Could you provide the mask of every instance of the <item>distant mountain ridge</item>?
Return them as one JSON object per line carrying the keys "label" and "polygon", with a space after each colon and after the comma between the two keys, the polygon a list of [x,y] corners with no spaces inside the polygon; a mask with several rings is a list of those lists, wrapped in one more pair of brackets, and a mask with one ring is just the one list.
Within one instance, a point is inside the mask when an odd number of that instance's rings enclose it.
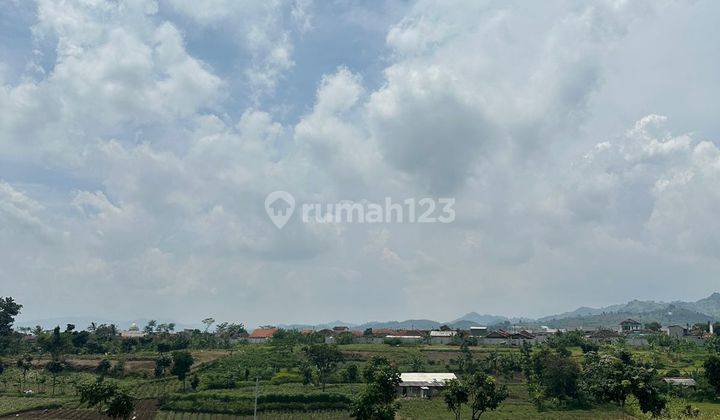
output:
{"label": "distant mountain ridge", "polygon": [[653,319],[659,322],[663,319],[669,319],[686,320],[682,323],[695,322],[706,322],[720,318],[720,293],[714,292],[708,297],[692,302],[681,301],[665,302],[632,300],[624,304],[617,304],[599,308],[582,307],[572,311],[540,318],[536,321],[543,323],[557,323],[562,320],[602,316],[604,314],[616,314],[620,313]]}
{"label": "distant mountain ridge", "polygon": [[644,323],[656,321],[664,325],[676,324],[680,325],[709,322],[720,320],[720,293],[716,292],[707,297],[693,302],[677,301],[670,302],[644,301],[635,299],[622,304],[615,304],[597,308],[583,306],[571,311],[543,317],[536,319],[511,317],[474,312],[470,312],[452,321],[444,322],[422,319],[400,321],[370,322],[359,324],[353,324],[340,321],[315,325],[294,325],[282,326],[288,328],[301,328],[321,329],[336,326],[346,326],[354,330],[363,330],[367,328],[382,328],[403,330],[418,329],[425,330],[436,329],[443,325],[447,325],[452,328],[468,329],[473,326],[494,326],[500,324],[546,325],[555,328],[575,328],[579,327],[592,328],[617,326],[623,319],[632,318]]}
{"label": "distant mountain ridge", "polygon": [[[350,323],[338,320],[319,324],[280,324],[279,327],[290,329],[331,329],[336,326],[346,326],[352,330],[379,329],[409,330],[413,329],[428,330],[435,329],[447,324],[450,328],[467,329],[473,326],[490,326],[514,324],[531,325],[545,325],[556,328],[574,328],[579,327],[592,328],[617,326],[619,322],[627,318],[632,318],[644,323],[656,321],[664,325],[675,324],[680,325],[720,321],[720,293],[714,292],[710,296],[694,301],[681,301],[665,302],[633,300],[626,303],[610,305],[599,308],[595,308],[583,306],[571,311],[535,319],[511,317],[474,312],[470,312],[452,321],[442,322],[426,319],[412,319],[401,321],[375,321],[358,324]],[[142,328],[149,320],[143,319],[121,322],[98,318],[82,317],[61,317],[48,319],[28,320],[19,317],[15,326],[33,327],[37,324],[49,329],[59,324],[62,328],[68,323],[75,324],[78,329],[85,329],[93,320],[97,323],[115,323],[119,328],[124,329],[134,322]],[[203,328],[199,325],[176,323],[176,331],[188,328]],[[172,321],[158,320],[159,323]]]}

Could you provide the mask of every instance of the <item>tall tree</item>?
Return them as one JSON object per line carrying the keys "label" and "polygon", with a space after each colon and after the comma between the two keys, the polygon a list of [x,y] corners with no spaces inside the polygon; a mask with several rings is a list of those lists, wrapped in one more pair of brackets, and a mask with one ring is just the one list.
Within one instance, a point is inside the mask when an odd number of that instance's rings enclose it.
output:
{"label": "tall tree", "polygon": [[704,372],[705,376],[708,381],[708,383],[714,387],[717,394],[720,395],[720,357],[716,355],[712,355],[703,363]]}
{"label": "tall tree", "polygon": [[303,348],[304,352],[308,358],[315,366],[318,372],[318,380],[320,381],[323,392],[325,389],[325,385],[330,374],[336,370],[338,363],[343,360],[343,355],[336,347],[325,344],[316,344]]}
{"label": "tall tree", "polygon": [[54,397],[55,393],[57,376],[65,369],[62,363],[56,360],[52,360],[45,365],[45,370],[51,374],[52,378],[52,394]]}
{"label": "tall tree", "polygon": [[15,318],[19,313],[22,307],[22,305],[16,303],[12,297],[0,297],[0,353],[5,353],[10,345],[13,331],[12,328]]}
{"label": "tall tree", "polygon": [[190,371],[191,367],[194,362],[193,356],[187,351],[177,351],[172,353],[173,364],[171,369],[171,373],[177,376],[179,380],[183,382],[183,391],[186,389],[185,384],[187,375]]}
{"label": "tall tree", "polygon": [[508,396],[507,388],[503,385],[498,385],[494,377],[481,372],[477,372],[469,377],[466,381],[465,386],[468,398],[468,402],[471,412],[471,419],[476,420],[485,412],[491,410],[495,410]]}
{"label": "tall tree", "polygon": [[467,404],[468,400],[468,393],[465,385],[455,378],[446,382],[445,389],[443,397],[447,407],[455,416],[456,420],[460,420],[461,411],[463,405]]}
{"label": "tall tree", "polygon": [[211,326],[215,321],[215,319],[211,317],[210,317],[203,319],[202,322],[205,326],[205,328],[204,332],[208,332],[208,331]]}
{"label": "tall tree", "polygon": [[16,362],[16,366],[21,370],[22,374],[20,386],[22,392],[23,385],[27,378],[27,373],[32,367],[32,363],[33,357],[30,355],[24,355],[18,358]]}
{"label": "tall tree", "polygon": [[84,384],[80,384],[77,386],[80,399],[80,404],[84,404],[90,407],[96,407],[105,414],[112,418],[119,418],[128,419],[134,410],[134,399],[129,395],[119,390],[116,384],[105,381],[99,377],[95,382]]}
{"label": "tall tree", "polygon": [[0,297],[0,336],[9,336],[12,332],[12,328],[15,318],[19,313],[23,306],[17,303],[16,303],[12,297]]}
{"label": "tall tree", "polygon": [[400,405],[395,401],[396,397],[396,390],[400,382],[400,374],[396,366],[379,362],[373,369],[366,371],[367,384],[353,405],[352,410],[352,415],[357,418],[363,420],[390,420],[395,418],[395,414]]}

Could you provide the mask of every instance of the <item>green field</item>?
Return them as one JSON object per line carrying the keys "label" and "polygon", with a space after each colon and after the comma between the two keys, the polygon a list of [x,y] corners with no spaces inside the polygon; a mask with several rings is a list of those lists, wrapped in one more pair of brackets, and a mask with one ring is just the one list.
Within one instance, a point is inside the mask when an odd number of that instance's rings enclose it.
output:
{"label": "green field", "polygon": [[[328,378],[325,390],[318,384],[303,384],[298,364],[302,357],[301,348],[274,348],[270,346],[238,345],[231,354],[224,352],[193,352],[201,362],[194,365],[191,375],[197,375],[199,384],[196,390],[182,391],[182,382],[167,373],[162,379],[153,379],[147,363],[158,355],[150,353],[132,356],[137,363],[125,377],[109,378],[136,398],[160,401],[157,419],[218,419],[251,418],[256,392],[258,396],[258,411],[263,419],[300,419],[309,418],[328,419],[349,418],[349,406],[365,386],[359,376],[354,383],[347,383],[343,372],[352,364],[360,371],[373,356],[383,356],[397,365],[400,371],[413,371],[418,367],[428,372],[453,370],[460,352],[457,346],[402,346],[353,344],[339,346],[345,358]],[[0,415],[61,406],[66,413],[79,407],[73,384],[94,380],[95,376],[91,371],[66,372],[56,378],[54,396],[51,378],[40,369],[31,370],[20,387],[21,372],[6,361],[7,370],[0,376]],[[484,419],[617,419],[646,418],[632,402],[623,407],[608,405],[583,410],[548,407],[540,413],[529,400],[523,374],[517,373],[497,377],[508,386],[509,398],[495,411],[482,414]],[[653,362],[663,372],[679,372],[684,376],[702,371],[703,362],[708,355],[705,350],[696,348],[691,351],[675,352],[662,349],[633,349],[634,357]],[[397,419],[451,419],[455,417],[447,410],[441,395],[430,399],[401,399]],[[698,410],[702,419],[720,418],[720,403],[674,397],[668,409],[670,418],[681,418],[687,404]],[[470,348],[475,358],[506,356],[512,358],[520,355],[518,348],[485,346]],[[101,357],[85,355],[80,359],[89,365],[97,363]],[[580,348],[570,348],[572,357],[579,361],[584,356]],[[29,397],[20,393],[20,389],[33,392]],[[462,418],[470,417],[465,412]]]}
{"label": "green field", "polygon": [[23,411],[41,409],[58,407],[62,405],[62,400],[55,398],[32,397],[12,396],[2,396],[0,399],[0,415],[5,415]]}

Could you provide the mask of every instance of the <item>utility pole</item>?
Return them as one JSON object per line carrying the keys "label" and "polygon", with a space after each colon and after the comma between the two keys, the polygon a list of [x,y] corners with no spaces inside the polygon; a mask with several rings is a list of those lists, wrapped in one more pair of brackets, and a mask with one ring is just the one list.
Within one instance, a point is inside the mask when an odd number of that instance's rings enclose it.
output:
{"label": "utility pole", "polygon": [[255,393],[254,408],[254,412],[253,419],[256,420],[257,420],[257,406],[258,396],[259,378],[257,377],[256,376]]}

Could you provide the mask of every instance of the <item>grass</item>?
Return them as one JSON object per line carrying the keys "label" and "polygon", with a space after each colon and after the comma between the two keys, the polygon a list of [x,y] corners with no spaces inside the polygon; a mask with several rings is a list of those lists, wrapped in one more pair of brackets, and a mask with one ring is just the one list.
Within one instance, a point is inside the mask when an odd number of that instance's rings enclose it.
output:
{"label": "grass", "polygon": [[[277,412],[269,411],[262,413],[260,417],[264,420],[304,420],[309,418],[321,420],[335,420],[350,419],[348,412],[338,411],[328,411],[304,413]],[[155,418],[157,420],[224,420],[247,419],[252,419],[253,415],[245,416],[231,415],[227,414],[193,413],[166,411],[160,411]]]}
{"label": "grass", "polygon": [[[517,400],[508,400],[500,406],[498,410],[484,413],[481,417],[483,420],[488,419],[548,419],[566,420],[584,419],[591,420],[629,419],[633,418],[616,407],[609,406],[590,410],[551,410],[538,412],[534,406],[528,402]],[[441,397],[431,399],[411,399],[401,400],[401,407],[396,418],[400,420],[441,419],[454,420],[454,415],[446,407]],[[470,412],[465,406],[460,418],[470,418]]]}
{"label": "grass", "polygon": [[25,411],[49,408],[56,408],[62,406],[62,400],[55,398],[31,397],[19,396],[15,397],[9,396],[0,396],[0,415],[7,415]]}
{"label": "grass", "polygon": [[[291,351],[275,349],[269,346],[239,345],[232,355],[224,351],[192,352],[198,361],[192,372],[200,377],[200,391],[180,394],[181,382],[175,378],[151,379],[152,373],[147,367],[156,355],[150,352],[125,356],[125,361],[135,361],[147,371],[138,372],[117,380],[121,387],[137,398],[157,399],[165,396],[182,400],[184,396],[197,395],[201,403],[207,403],[207,408],[220,407],[224,398],[244,407],[244,402],[255,395],[254,377],[260,377],[259,395],[303,395],[321,393],[320,387],[298,383],[273,384],[271,378],[279,371],[289,370],[297,375],[297,370],[294,366],[301,356],[301,350],[297,347]],[[357,365],[360,371],[373,356],[383,356],[396,363],[402,372],[412,371],[413,362],[421,359],[427,372],[446,371],[451,359],[458,357],[461,349],[457,346],[438,345],[392,346],[384,344],[353,344],[338,346],[347,360],[339,365],[339,371],[331,377],[326,389],[327,393],[342,394],[353,398],[359,394],[364,384],[333,383],[342,380],[341,371],[350,363]],[[64,403],[68,408],[75,399],[73,384],[78,381],[94,380],[95,376],[89,371],[64,373],[60,378],[56,398],[50,395],[51,378],[40,369],[32,369],[23,388],[35,391],[33,396],[24,396],[18,392],[19,371],[8,358],[8,367],[0,377],[0,415],[28,410],[48,408]],[[646,418],[630,405],[622,409],[616,406],[604,406],[589,410],[550,410],[539,413],[529,401],[521,373],[499,379],[508,385],[511,397],[496,411],[483,414],[482,418],[555,419],[615,419]],[[699,370],[708,353],[704,348],[685,349],[681,352],[669,352],[662,349],[632,348],[633,355],[660,364],[662,373],[675,369],[686,375]],[[441,397],[428,400],[410,399],[401,401],[402,407],[398,413],[398,419],[452,419],[453,415],[447,410]],[[292,412],[280,411],[278,406],[267,405],[262,412],[263,419],[299,419],[304,418],[337,419],[348,418],[349,413],[340,410],[343,406],[326,406],[327,411]],[[159,413],[158,419],[188,420],[250,418],[246,416],[174,411],[179,410],[201,411],[186,398],[184,402]],[[700,409],[700,419],[720,419],[720,404],[691,402],[690,406]],[[469,348],[477,358],[483,358],[492,353],[517,353],[520,349],[512,347],[479,346]],[[688,401],[674,398],[671,405],[671,419],[680,418]],[[205,389],[211,383],[228,379],[235,385],[229,389]],[[82,360],[89,366],[94,366],[104,355],[71,356]],[[573,358],[581,363],[583,355],[579,348],[570,348]],[[317,406],[306,408],[313,410],[323,407]],[[463,418],[469,417],[469,413],[464,413]]]}

